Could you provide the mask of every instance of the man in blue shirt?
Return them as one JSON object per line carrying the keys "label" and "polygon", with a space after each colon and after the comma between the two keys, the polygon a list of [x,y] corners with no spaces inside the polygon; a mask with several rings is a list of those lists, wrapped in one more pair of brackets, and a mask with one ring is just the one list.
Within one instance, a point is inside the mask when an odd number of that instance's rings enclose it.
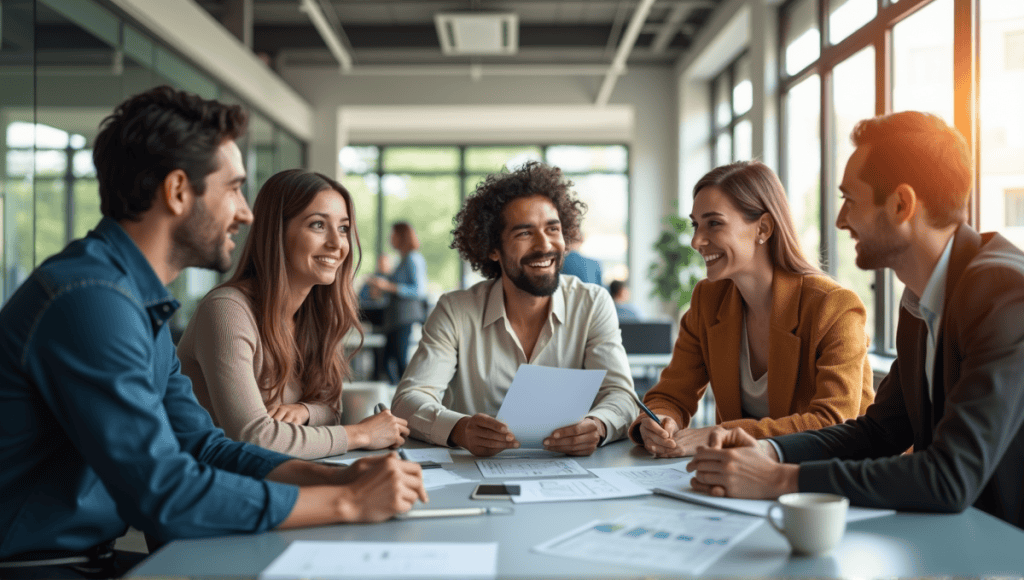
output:
{"label": "man in blue shirt", "polygon": [[93,148],[104,218],[95,229],[40,265],[0,311],[0,404],[5,414],[0,433],[0,577],[117,577],[138,559],[113,552],[111,545],[131,524],[159,542],[172,540],[349,521],[381,521],[409,508],[417,499],[426,500],[418,465],[400,461],[394,454],[365,459],[346,469],[305,462],[226,438],[194,398],[189,380],[180,373],[167,322],[180,304],[164,288],[187,266],[227,271],[231,264],[232,235],[253,219],[241,189],[246,178],[236,140],[246,130],[245,111],[162,86],[129,99],[104,121]]}

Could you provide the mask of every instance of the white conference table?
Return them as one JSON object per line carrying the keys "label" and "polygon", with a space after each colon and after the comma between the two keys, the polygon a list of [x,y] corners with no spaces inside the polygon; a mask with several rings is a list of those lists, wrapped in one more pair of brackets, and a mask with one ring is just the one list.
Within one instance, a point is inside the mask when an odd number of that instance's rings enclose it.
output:
{"label": "white conference table", "polygon": [[[342,541],[447,542],[498,542],[498,578],[658,578],[675,576],[653,567],[627,567],[534,553],[531,547],[598,518],[612,519],[643,505],[689,510],[711,509],[659,496],[648,496],[630,499],[514,505],[515,515],[502,515],[393,521],[369,525],[350,524],[289,531],[172,542],[151,556],[129,577],[255,577],[294,540]],[[925,576],[1021,576],[1024,572],[1024,531],[972,507],[959,515],[904,512],[849,524],[843,540],[831,555],[815,558],[792,556],[785,539],[764,522],[700,576],[707,577],[848,577],[865,578]],[[576,458],[584,468],[666,464],[676,459],[652,459],[648,453],[623,440],[599,449],[592,457]],[[476,483],[463,483],[429,491],[431,507],[510,505],[508,501],[475,501],[468,498]],[[467,478],[482,479],[471,455],[462,450],[451,450],[455,463],[446,467]],[[410,442],[409,447],[424,447],[417,442]]]}

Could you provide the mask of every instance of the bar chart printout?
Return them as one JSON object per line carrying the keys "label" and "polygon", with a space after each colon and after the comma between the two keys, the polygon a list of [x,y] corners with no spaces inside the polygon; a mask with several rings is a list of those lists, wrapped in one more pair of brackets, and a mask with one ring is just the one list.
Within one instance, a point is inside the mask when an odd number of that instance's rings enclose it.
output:
{"label": "bar chart printout", "polygon": [[765,520],[761,518],[717,511],[696,511],[646,507],[609,521],[595,520],[534,547],[534,551],[550,555],[604,562],[626,566],[652,568],[682,574],[699,575]]}

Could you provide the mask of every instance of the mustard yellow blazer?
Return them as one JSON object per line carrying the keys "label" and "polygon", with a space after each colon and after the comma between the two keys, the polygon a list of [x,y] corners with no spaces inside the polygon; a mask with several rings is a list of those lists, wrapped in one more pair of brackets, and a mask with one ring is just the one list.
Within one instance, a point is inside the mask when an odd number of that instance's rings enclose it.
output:
{"label": "mustard yellow blazer", "polygon": [[689,310],[683,315],[679,334],[670,364],[665,368],[658,383],[643,398],[654,413],[673,417],[681,427],[687,427],[710,381],[716,403],[717,421],[725,427],[741,427],[755,437],[762,438],[826,427],[863,414],[874,397],[872,373],[867,357],[866,312],[863,303],[855,293],[824,275],[801,275],[775,270],[773,279],[767,388],[770,416],[762,419],[743,418],[739,369],[743,308],[740,292],[731,280],[701,281],[694,289]]}

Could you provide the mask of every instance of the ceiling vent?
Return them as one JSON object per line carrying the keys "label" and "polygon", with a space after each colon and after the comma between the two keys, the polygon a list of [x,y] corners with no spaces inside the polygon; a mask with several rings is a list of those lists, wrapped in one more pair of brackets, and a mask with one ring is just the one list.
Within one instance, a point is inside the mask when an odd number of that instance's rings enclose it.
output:
{"label": "ceiling vent", "polygon": [[518,16],[513,13],[475,13],[440,13],[435,15],[435,23],[443,54],[452,56],[467,55],[514,55],[518,49]]}

